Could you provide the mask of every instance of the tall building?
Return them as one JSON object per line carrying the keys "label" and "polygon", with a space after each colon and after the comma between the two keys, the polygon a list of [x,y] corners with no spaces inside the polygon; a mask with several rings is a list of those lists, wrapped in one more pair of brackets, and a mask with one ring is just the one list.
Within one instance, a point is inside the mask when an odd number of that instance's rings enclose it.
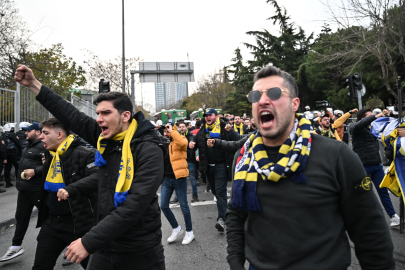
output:
{"label": "tall building", "polygon": [[177,103],[182,100],[186,97],[188,97],[188,82],[171,82],[169,83],[155,83],[155,101],[156,111],[159,111],[163,109],[172,109],[168,107],[174,106]]}

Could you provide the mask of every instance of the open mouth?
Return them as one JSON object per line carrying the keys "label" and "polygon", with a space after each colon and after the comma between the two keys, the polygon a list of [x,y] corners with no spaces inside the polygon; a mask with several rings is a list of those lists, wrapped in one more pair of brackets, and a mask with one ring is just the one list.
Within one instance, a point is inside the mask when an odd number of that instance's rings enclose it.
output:
{"label": "open mouth", "polygon": [[274,122],[274,116],[272,112],[270,111],[261,111],[260,114],[260,119],[262,127],[266,128],[271,126]]}
{"label": "open mouth", "polygon": [[104,126],[100,126],[101,130],[102,130],[102,134],[105,135],[108,133],[108,127]]}

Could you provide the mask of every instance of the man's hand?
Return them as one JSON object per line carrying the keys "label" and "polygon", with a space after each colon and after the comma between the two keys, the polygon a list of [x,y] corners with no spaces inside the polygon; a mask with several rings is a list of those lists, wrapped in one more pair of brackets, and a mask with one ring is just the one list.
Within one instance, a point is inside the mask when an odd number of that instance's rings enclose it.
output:
{"label": "man's hand", "polygon": [[357,110],[359,109],[355,108],[350,111],[353,113],[357,113],[359,111]]}
{"label": "man's hand", "polygon": [[208,139],[207,142],[207,146],[212,148],[213,147],[215,143],[215,139]]}
{"label": "man's hand", "polygon": [[189,146],[190,149],[194,149],[196,143],[195,142],[191,142],[190,141]]}
{"label": "man's hand", "polygon": [[34,176],[35,176],[35,172],[34,169],[26,169],[25,171],[24,169],[24,174],[26,179],[29,180]]}
{"label": "man's hand", "polygon": [[57,193],[58,201],[65,200],[67,200],[69,196],[69,195],[68,191],[63,188],[59,189]]}
{"label": "man's hand", "polygon": [[3,159],[3,164],[6,164],[7,162],[6,158],[4,161]]}
{"label": "man's hand", "polygon": [[43,165],[45,162],[45,156],[46,155],[42,154],[42,160],[41,158]]}
{"label": "man's hand", "polygon": [[18,65],[18,67],[15,73],[15,78],[14,76],[15,81],[27,87],[36,95],[38,95],[41,87],[42,85],[35,77],[31,69],[24,65]]}
{"label": "man's hand", "polygon": [[196,156],[196,161],[199,162],[199,156]]}
{"label": "man's hand", "polygon": [[228,123],[225,127],[225,129],[228,133],[232,128],[233,127],[229,124]]}
{"label": "man's hand", "polygon": [[165,128],[166,128],[168,133],[170,133],[173,129],[173,127],[172,126],[168,124],[168,125],[165,126]]}
{"label": "man's hand", "polygon": [[398,137],[405,137],[405,129],[403,128],[397,128],[397,133]]}
{"label": "man's hand", "polygon": [[89,254],[82,244],[81,239],[82,238],[80,238],[68,245],[67,252],[64,254],[67,256],[67,260],[68,260],[74,263],[79,263],[88,256],[89,256]]}
{"label": "man's hand", "polygon": [[378,114],[375,116],[376,118],[383,117],[388,114],[388,112],[385,108],[380,114]]}

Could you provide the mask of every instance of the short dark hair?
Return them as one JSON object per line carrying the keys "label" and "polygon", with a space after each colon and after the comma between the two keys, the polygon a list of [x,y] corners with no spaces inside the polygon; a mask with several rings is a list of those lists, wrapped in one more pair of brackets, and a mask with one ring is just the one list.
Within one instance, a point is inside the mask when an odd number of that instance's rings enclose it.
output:
{"label": "short dark hair", "polygon": [[119,92],[106,92],[108,93],[103,93],[98,95],[94,101],[93,103],[97,106],[100,102],[107,101],[113,101],[113,105],[116,110],[121,114],[126,111],[129,111],[132,116],[133,112],[133,106],[129,96],[125,93]]}
{"label": "short dark hair", "polygon": [[241,116],[237,115],[235,115],[234,118],[238,117],[241,118]]}
{"label": "short dark hair", "polygon": [[196,128],[200,128],[202,124],[203,124],[201,120],[197,120],[196,123]]}
{"label": "short dark hair", "polygon": [[291,98],[299,97],[298,96],[298,87],[295,80],[292,75],[287,72],[280,69],[274,66],[269,65],[265,67],[264,67],[257,72],[254,77],[254,83],[260,79],[272,76],[279,76],[283,78],[284,79],[283,86],[289,89]]}
{"label": "short dark hair", "polygon": [[49,127],[53,129],[58,128],[62,129],[66,136],[69,136],[70,134],[70,130],[61,122],[57,119],[53,117],[52,117],[40,123],[40,127],[42,128],[45,127]]}
{"label": "short dark hair", "polygon": [[183,121],[180,122],[179,120],[178,125],[179,127],[182,123],[183,124],[187,127],[186,123]]}
{"label": "short dark hair", "polygon": [[365,117],[365,116],[367,112],[371,112],[373,111],[369,108],[366,107],[361,109],[357,112],[357,120],[360,120]]}

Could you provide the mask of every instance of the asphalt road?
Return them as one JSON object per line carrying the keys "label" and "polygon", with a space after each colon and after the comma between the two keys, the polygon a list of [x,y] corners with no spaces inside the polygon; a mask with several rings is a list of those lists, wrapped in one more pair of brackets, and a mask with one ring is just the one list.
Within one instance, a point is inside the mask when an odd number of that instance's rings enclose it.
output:
{"label": "asphalt road", "polygon": [[[165,249],[166,265],[167,270],[216,270],[229,269],[226,259],[226,235],[219,233],[214,227],[217,215],[217,209],[211,193],[204,193],[203,189],[199,187],[199,196],[202,203],[191,206],[193,229],[195,236],[195,240],[188,245],[181,245],[182,237],[172,244],[167,244],[166,239],[171,235],[171,227],[162,213],[163,244]],[[36,237],[39,233],[39,229],[35,229],[36,217],[31,220],[23,245],[25,252],[23,255],[8,262],[0,263],[0,270],[22,270],[31,269],[34,260],[36,245]],[[398,229],[392,229],[391,233],[395,248],[394,257],[396,261],[396,269],[405,269],[405,234],[400,235]],[[0,232],[0,257],[4,254],[10,245],[14,232],[14,226]],[[63,259],[62,253],[54,269],[63,269],[67,270],[82,269],[79,265],[73,265],[66,267],[61,266]],[[174,207],[172,209],[180,225],[184,227],[184,220],[180,208]],[[353,249],[353,245],[351,242],[352,250],[352,264],[348,269],[355,270],[361,269],[355,256]],[[398,207],[398,201],[393,198],[393,202],[396,208]],[[191,188],[189,185],[189,200],[191,200]],[[245,268],[248,269],[247,263]]]}

